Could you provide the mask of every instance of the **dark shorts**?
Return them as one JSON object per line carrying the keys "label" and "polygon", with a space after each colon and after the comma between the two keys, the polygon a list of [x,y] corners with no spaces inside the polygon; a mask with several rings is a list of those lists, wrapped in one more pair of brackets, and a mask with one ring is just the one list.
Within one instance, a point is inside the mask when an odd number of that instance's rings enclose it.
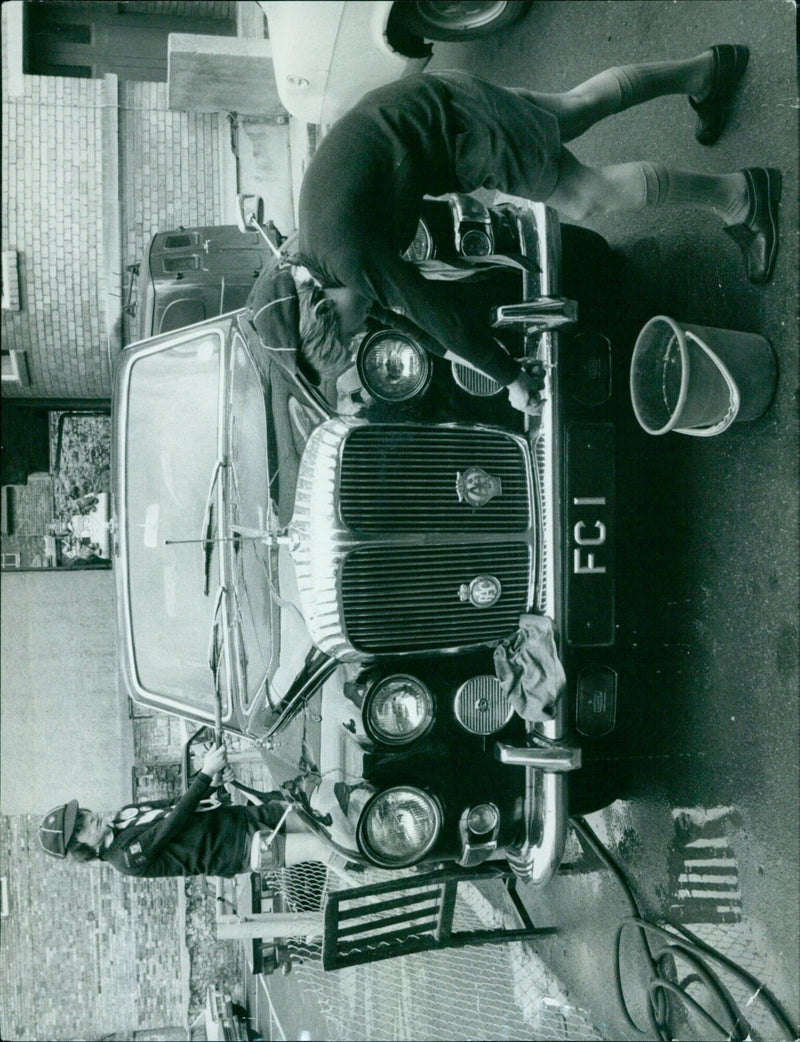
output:
{"label": "dark shorts", "polygon": [[554,115],[538,106],[528,91],[500,87],[478,77],[458,72],[428,72],[448,85],[452,107],[463,127],[456,140],[456,165],[460,191],[469,192],[481,187],[498,190],[540,201],[547,200],[558,182],[561,142],[558,121]]}

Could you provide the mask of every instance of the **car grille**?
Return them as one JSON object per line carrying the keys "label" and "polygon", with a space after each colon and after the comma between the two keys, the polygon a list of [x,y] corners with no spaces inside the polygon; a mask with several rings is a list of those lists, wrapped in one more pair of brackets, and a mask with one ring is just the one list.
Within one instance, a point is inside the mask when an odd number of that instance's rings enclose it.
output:
{"label": "car grille", "polygon": [[524,438],[496,428],[460,425],[372,424],[342,418],[325,421],[309,438],[298,475],[295,512],[288,532],[304,614],[314,643],[327,654],[341,659],[462,648],[499,641],[517,629],[520,615],[534,604],[540,538],[535,514],[536,495],[529,451]]}
{"label": "car grille", "polygon": [[[493,543],[486,545],[456,545],[363,547],[351,552],[344,561],[341,583],[343,614],[347,635],[353,646],[366,653],[377,654],[409,650],[421,651],[498,640],[514,631],[527,604],[530,549],[525,543]],[[490,575],[499,580],[502,592],[498,601],[490,607],[478,607],[458,597],[461,587],[481,575]]]}
{"label": "car grille", "polygon": [[491,397],[503,391],[503,386],[497,381],[485,374],[461,363],[452,362],[452,372],[455,382],[464,390],[476,397]]}
{"label": "car grille", "polygon": [[[339,490],[342,521],[351,531],[360,533],[463,532],[525,533],[530,525],[528,469],[523,447],[503,433],[470,428],[407,428],[376,425],[353,430],[343,450]],[[481,507],[460,501],[456,489],[457,477],[471,467],[480,467],[487,475],[500,481],[500,491]]]}

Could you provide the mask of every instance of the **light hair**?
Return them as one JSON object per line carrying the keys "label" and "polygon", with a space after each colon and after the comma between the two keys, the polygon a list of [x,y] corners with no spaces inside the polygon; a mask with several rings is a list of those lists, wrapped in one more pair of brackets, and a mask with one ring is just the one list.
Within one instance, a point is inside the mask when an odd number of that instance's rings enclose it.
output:
{"label": "light hair", "polygon": [[312,281],[304,281],[297,285],[299,312],[300,355],[321,378],[330,373],[339,373],[350,355],[349,343],[342,343],[340,337],[338,315],[333,301],[326,297],[322,288]]}

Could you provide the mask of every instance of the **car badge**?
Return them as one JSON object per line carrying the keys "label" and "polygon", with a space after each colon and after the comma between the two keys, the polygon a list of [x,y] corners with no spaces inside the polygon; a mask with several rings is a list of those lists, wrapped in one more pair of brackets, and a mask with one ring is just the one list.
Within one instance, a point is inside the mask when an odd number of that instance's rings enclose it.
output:
{"label": "car badge", "polygon": [[475,465],[466,468],[462,473],[457,471],[456,482],[456,489],[459,502],[465,502],[469,505],[475,507],[483,506],[493,498],[502,494],[501,479],[488,474],[482,467]]}
{"label": "car badge", "polygon": [[499,600],[502,590],[501,583],[496,577],[489,575],[481,575],[472,580],[469,584],[465,583],[460,586],[458,594],[459,598],[463,603],[469,601],[474,607],[483,608],[492,606]]}

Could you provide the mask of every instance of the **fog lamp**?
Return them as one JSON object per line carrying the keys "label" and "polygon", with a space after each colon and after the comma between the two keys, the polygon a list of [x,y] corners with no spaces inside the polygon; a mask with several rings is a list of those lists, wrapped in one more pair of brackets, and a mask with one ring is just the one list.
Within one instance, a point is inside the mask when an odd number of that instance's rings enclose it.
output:
{"label": "fog lamp", "polygon": [[488,234],[484,231],[480,229],[471,229],[462,235],[461,240],[460,247],[462,255],[466,257],[482,257],[489,256],[492,251],[492,243]]}
{"label": "fog lamp", "polygon": [[476,835],[483,835],[492,832],[496,826],[499,820],[499,810],[491,803],[476,805],[469,812],[467,819],[467,826],[470,831]]}

